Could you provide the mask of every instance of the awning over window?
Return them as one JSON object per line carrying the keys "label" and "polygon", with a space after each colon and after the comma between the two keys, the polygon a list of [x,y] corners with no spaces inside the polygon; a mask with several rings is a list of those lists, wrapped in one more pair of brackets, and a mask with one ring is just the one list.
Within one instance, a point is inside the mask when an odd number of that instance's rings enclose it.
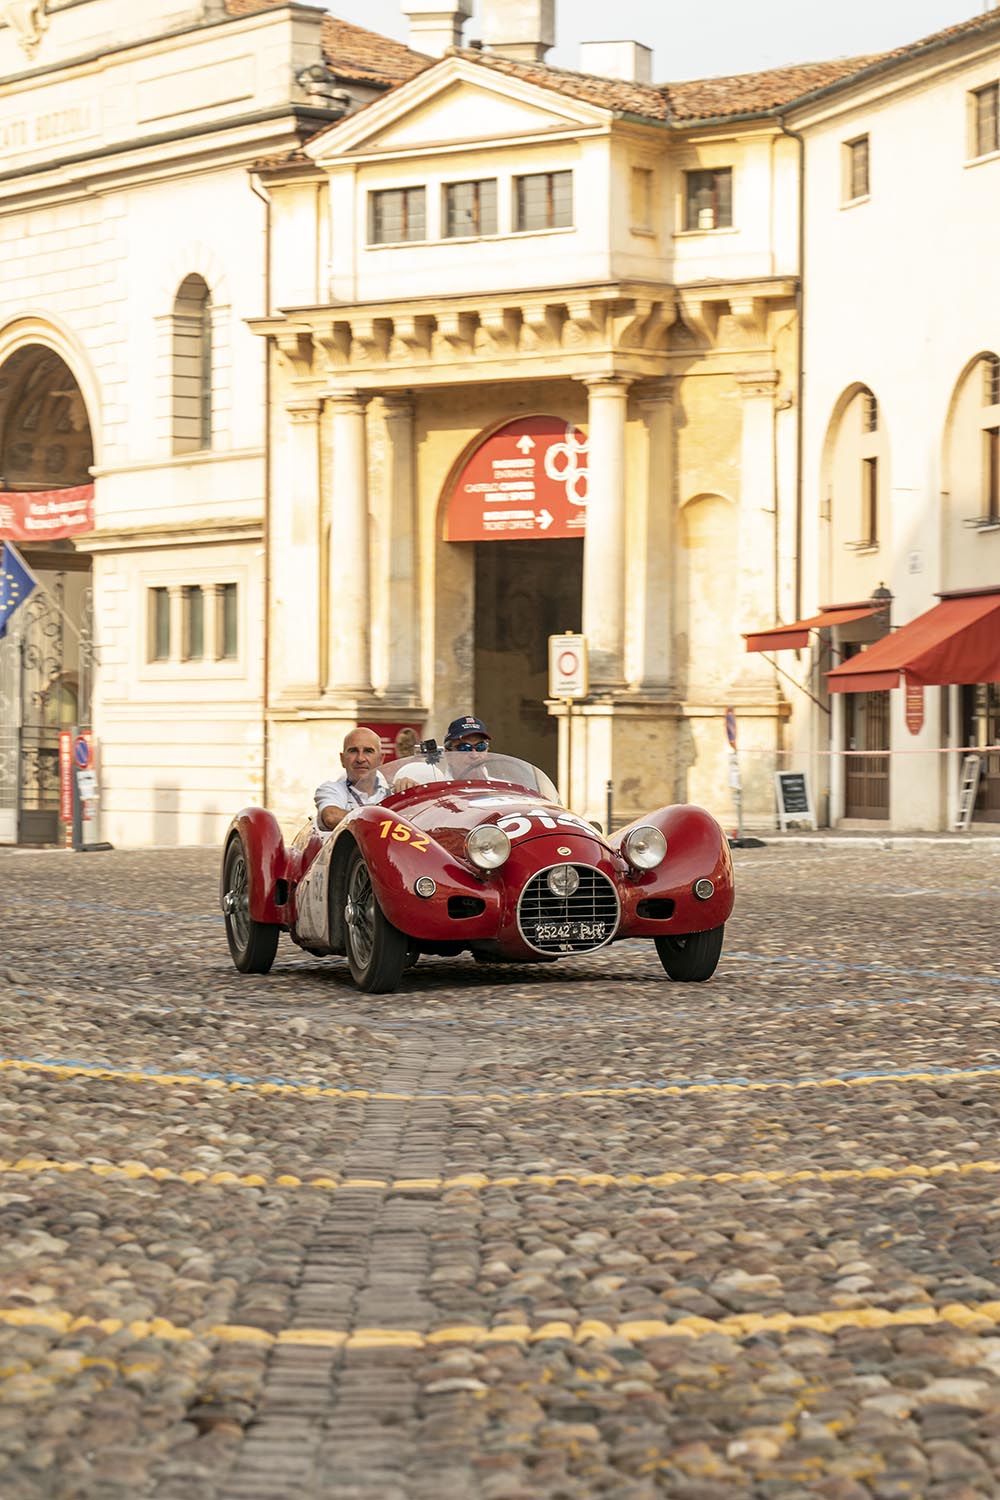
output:
{"label": "awning over window", "polygon": [[1000,592],[947,597],[931,609],[826,674],[830,692],[858,693],[889,690],[898,684],[902,672],[910,683],[926,685],[962,684],[1000,681]]}
{"label": "awning over window", "polygon": [[771,651],[807,646],[810,631],[848,623],[871,616],[881,607],[870,603],[828,607],[813,617],[785,625],[775,626],[768,630],[744,634],[748,652]]}

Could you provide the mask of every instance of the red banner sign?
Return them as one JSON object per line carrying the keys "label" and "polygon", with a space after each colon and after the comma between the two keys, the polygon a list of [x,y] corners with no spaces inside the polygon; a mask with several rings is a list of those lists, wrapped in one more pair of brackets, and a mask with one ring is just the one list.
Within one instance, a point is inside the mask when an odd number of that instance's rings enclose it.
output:
{"label": "red banner sign", "polygon": [[423,728],[421,724],[411,722],[405,723],[359,724],[360,728],[369,729],[380,738],[383,755],[386,761],[405,758],[415,753],[417,747],[423,736]]}
{"label": "red banner sign", "polygon": [[43,542],[47,540],[71,537],[94,530],[94,485],[89,484],[60,490],[12,492],[0,490],[0,539]]}
{"label": "red banner sign", "polygon": [[904,692],[905,716],[905,722],[910,734],[917,735],[923,727],[925,715],[924,702],[924,689],[922,684],[906,680]]}
{"label": "red banner sign", "polygon": [[587,438],[578,428],[554,416],[538,415],[514,419],[484,440],[468,460],[456,479],[448,504],[446,536],[449,541],[475,541],[582,537],[585,531],[588,488]]}

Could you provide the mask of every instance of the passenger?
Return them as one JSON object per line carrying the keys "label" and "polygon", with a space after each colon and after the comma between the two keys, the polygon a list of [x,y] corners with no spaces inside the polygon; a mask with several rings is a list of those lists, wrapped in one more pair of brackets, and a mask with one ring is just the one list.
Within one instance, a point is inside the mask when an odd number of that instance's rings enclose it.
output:
{"label": "passenger", "polygon": [[444,744],[445,753],[443,765],[415,764],[404,767],[394,779],[392,788],[394,792],[404,791],[415,785],[447,780],[488,779],[484,764],[490,751],[490,734],[481,720],[471,715],[466,715],[451,722],[446,733]]}
{"label": "passenger", "polygon": [[340,760],[345,772],[342,776],[324,782],[315,790],[316,821],[319,828],[326,831],[334,829],[345,816],[356,807],[380,803],[389,792],[389,785],[379,769],[383,759],[380,737],[372,731],[358,726],[345,736]]}

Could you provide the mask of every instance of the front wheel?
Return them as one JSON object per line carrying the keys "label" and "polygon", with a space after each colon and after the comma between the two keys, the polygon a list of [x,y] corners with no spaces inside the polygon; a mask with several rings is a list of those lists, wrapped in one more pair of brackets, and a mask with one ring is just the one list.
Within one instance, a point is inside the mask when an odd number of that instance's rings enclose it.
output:
{"label": "front wheel", "polygon": [[247,854],[241,839],[233,838],[226,852],[224,866],[224,888],[223,907],[228,945],[235,966],[239,972],[265,974],[272,968],[277,949],[280,931],[277,925],[258,922],[249,915],[250,880]]}
{"label": "front wheel", "polygon": [[366,863],[360,849],[356,847],[350,857],[346,882],[345,924],[347,957],[352,976],[361,990],[372,993],[393,992],[398,986],[407,962],[410,947],[408,938],[387,920],[377,900]]}
{"label": "front wheel", "polygon": [[702,982],[711,978],[717,967],[723,946],[724,924],[708,931],[676,936],[662,936],[654,939],[656,950],[665,971],[670,979],[680,982]]}

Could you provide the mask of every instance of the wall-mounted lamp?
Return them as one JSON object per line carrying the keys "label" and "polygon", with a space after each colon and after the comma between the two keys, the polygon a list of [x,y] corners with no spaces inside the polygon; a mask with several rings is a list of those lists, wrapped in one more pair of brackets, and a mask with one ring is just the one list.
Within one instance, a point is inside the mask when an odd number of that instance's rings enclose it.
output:
{"label": "wall-mounted lamp", "polygon": [[880,611],[884,611],[888,622],[893,596],[891,592],[881,581],[873,592],[869,601]]}

